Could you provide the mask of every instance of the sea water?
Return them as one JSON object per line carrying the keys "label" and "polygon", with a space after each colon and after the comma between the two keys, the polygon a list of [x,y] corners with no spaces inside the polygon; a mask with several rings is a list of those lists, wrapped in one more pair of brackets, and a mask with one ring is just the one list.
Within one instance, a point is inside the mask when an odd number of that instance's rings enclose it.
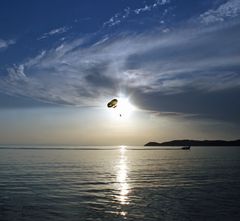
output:
{"label": "sea water", "polygon": [[34,148],[24,147],[11,149],[7,148],[0,148],[0,221],[27,220],[32,221],[45,220],[91,221],[132,220],[146,221],[161,220],[240,220],[240,147],[192,147],[190,151],[186,150],[142,147],[97,147],[73,148],[63,147]]}

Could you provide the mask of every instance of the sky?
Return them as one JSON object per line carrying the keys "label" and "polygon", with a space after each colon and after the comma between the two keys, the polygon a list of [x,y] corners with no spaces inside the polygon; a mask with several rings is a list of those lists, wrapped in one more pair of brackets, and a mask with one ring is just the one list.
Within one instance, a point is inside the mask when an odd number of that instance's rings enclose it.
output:
{"label": "sky", "polygon": [[[2,0],[0,4],[0,144],[5,145],[143,145],[149,141],[165,141],[175,139],[236,139],[240,137],[240,6],[240,0],[144,0],[120,0],[116,1],[106,0],[58,0],[46,1],[28,0],[24,1]],[[114,98],[125,102],[121,109],[107,108],[107,103]]]}

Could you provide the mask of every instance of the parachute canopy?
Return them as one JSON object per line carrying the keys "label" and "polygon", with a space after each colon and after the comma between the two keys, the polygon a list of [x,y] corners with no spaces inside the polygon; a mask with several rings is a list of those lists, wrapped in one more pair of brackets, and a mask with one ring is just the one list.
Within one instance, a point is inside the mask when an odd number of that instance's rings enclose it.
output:
{"label": "parachute canopy", "polygon": [[116,108],[118,103],[118,100],[116,99],[111,100],[108,104],[107,103],[108,108]]}

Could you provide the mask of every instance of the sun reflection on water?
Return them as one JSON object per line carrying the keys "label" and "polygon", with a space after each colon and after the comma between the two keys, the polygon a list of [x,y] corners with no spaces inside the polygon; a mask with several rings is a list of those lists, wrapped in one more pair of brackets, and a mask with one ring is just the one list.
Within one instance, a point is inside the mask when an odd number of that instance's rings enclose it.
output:
{"label": "sun reflection on water", "polygon": [[[118,162],[116,167],[117,171],[116,182],[117,180],[117,188],[119,192],[119,194],[115,196],[121,205],[128,205],[129,203],[129,196],[128,198],[129,190],[130,188],[128,182],[127,184],[128,172],[127,160],[126,151],[126,146],[120,146],[120,158]],[[127,216],[127,212],[123,211],[122,210],[119,214],[123,216]]]}

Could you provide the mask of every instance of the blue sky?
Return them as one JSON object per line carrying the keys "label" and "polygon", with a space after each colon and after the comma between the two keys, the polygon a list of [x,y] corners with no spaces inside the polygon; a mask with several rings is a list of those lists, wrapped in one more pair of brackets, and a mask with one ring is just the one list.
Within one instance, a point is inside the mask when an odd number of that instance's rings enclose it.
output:
{"label": "blue sky", "polygon": [[[161,140],[181,138],[216,139],[214,138],[233,139],[239,135],[240,111],[240,43],[240,2],[236,0],[203,0],[195,1],[153,0],[139,1],[135,0],[103,1],[84,0],[78,1],[15,1],[0,1],[0,120],[1,143],[6,144],[31,143],[36,144],[141,144],[150,140]],[[138,111],[126,123],[112,120],[115,129],[105,126],[108,116],[104,111],[107,100],[119,96],[119,94],[129,98]],[[72,118],[73,113],[77,113],[78,125]],[[148,131],[148,135],[139,140],[138,134],[143,135]],[[66,125],[70,134],[62,128]],[[100,130],[102,135],[96,135]],[[138,132],[139,124],[142,129]],[[59,143],[59,136],[63,137]],[[86,131],[86,118],[88,126]]]}

